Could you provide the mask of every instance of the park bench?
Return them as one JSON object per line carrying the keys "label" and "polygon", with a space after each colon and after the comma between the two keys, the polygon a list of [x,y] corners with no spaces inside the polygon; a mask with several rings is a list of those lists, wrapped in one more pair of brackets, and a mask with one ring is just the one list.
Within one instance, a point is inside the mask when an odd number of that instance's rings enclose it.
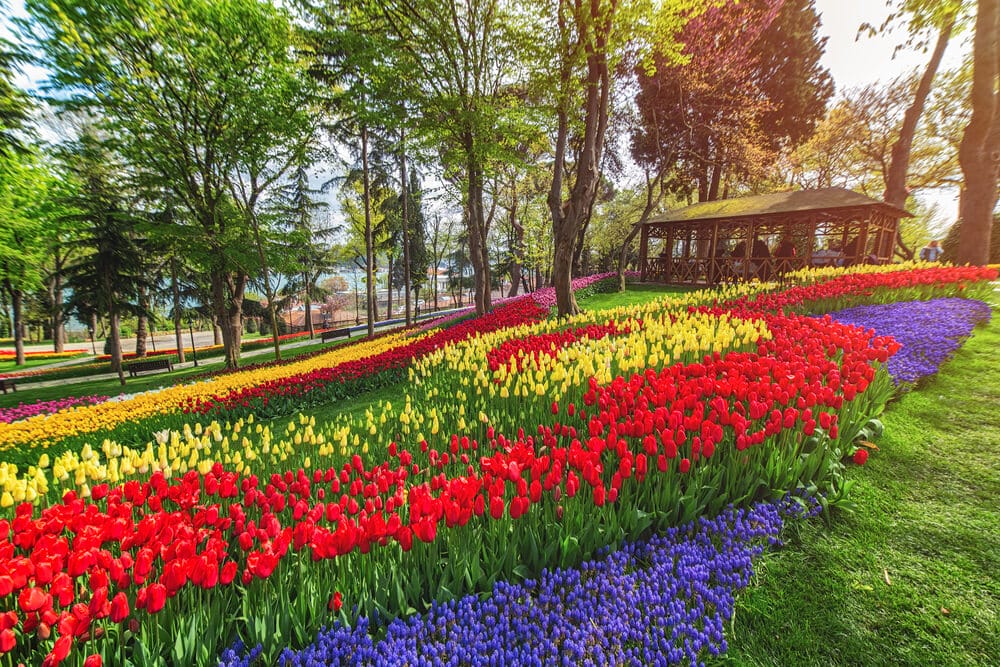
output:
{"label": "park bench", "polygon": [[154,359],[135,361],[127,365],[127,369],[131,377],[135,377],[139,372],[159,370],[173,371],[172,363],[168,356]]}
{"label": "park bench", "polygon": [[325,343],[335,339],[343,337],[350,338],[351,332],[349,328],[343,328],[339,329],[326,331],[321,334],[321,339],[323,343]]}
{"label": "park bench", "polygon": [[6,395],[9,387],[10,391],[16,392],[16,385],[14,380],[10,379],[0,378],[0,390]]}

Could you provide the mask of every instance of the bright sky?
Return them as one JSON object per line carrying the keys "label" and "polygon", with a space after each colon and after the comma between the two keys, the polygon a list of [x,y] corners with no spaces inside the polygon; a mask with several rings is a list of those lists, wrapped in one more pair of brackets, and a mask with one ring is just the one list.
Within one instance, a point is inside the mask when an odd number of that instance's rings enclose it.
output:
{"label": "bright sky", "polygon": [[[894,47],[906,39],[902,30],[897,30],[895,34],[856,38],[859,26],[866,22],[878,27],[889,13],[885,2],[878,0],[816,0],[816,6],[821,16],[821,34],[828,37],[823,63],[831,72],[838,92],[881,80],[888,80],[917,68],[923,68],[928,54],[902,50],[893,58]],[[923,196],[924,202],[937,204],[940,209],[939,220],[947,225],[957,217],[957,191],[941,191]],[[961,40],[953,39],[945,56],[943,68],[955,67],[969,48],[968,35]],[[23,86],[37,85],[44,76],[44,72],[36,68],[29,68],[18,83]],[[24,16],[23,0],[7,0],[11,15]],[[0,18],[0,34],[10,34],[8,18],[6,14]]]}

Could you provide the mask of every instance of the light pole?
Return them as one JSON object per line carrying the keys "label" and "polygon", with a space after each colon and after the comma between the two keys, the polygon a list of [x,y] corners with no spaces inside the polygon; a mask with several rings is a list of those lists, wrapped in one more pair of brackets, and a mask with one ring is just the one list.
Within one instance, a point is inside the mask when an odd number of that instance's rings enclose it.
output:
{"label": "light pole", "polygon": [[192,351],[193,363],[194,367],[198,367],[198,363],[196,350],[195,343],[193,335],[193,322],[192,318],[189,314],[187,319],[189,327],[189,333],[192,347]]}
{"label": "light pole", "polygon": [[88,332],[92,346],[92,352],[96,357],[96,347],[94,337],[94,333],[95,333],[94,329],[91,325],[88,329]]}

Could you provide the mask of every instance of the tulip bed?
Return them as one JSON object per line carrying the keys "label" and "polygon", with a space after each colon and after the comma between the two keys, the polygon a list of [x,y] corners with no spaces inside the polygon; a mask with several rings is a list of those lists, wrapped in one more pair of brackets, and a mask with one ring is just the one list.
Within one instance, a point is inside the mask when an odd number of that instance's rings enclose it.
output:
{"label": "tulip bed", "polygon": [[[895,391],[885,365],[901,345],[877,332],[804,315],[857,305],[982,293],[997,271],[977,268],[919,268],[863,274],[844,273],[777,292],[763,286],[680,297],[558,321],[530,297],[505,303],[490,315],[435,330],[389,334],[286,365],[258,368],[126,401],[1,425],[0,556],[0,661],[90,664],[211,664],[237,638],[269,665],[289,646],[308,646],[322,626],[361,627],[358,618],[401,618],[421,609],[488,592],[547,596],[571,574],[525,582],[550,567],[574,568],[616,546],[742,506],[804,490],[822,506],[838,503],[846,494],[845,462],[855,455],[854,440]],[[410,384],[398,402],[373,405],[362,417],[345,416],[320,424],[307,415],[262,424],[261,417],[283,415],[404,379]],[[707,638],[696,644],[662,645],[666,656],[695,661],[722,647],[720,633],[694,619]],[[732,587],[743,579],[723,568],[710,584]],[[713,601],[707,613],[726,618],[725,606]],[[616,660],[644,660],[626,650]],[[636,546],[622,554],[649,553]]]}
{"label": "tulip bed", "polygon": [[106,401],[110,398],[106,396],[86,396],[84,397],[76,397],[47,401],[39,401],[27,404],[22,403],[15,407],[5,408],[0,408],[0,422],[9,423],[30,418],[35,416],[52,414],[79,406],[96,405]]}

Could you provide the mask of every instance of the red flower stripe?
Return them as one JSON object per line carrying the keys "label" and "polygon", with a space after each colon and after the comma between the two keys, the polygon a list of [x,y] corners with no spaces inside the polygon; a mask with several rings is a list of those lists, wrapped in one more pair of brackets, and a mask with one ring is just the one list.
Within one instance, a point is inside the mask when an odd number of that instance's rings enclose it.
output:
{"label": "red flower stripe", "polygon": [[612,321],[607,324],[593,324],[583,327],[545,334],[539,334],[526,339],[508,340],[487,353],[487,361],[491,370],[495,372],[502,366],[507,366],[510,371],[523,370],[531,357],[537,361],[540,357],[554,357],[558,351],[584,339],[596,340],[611,336],[631,333],[629,326],[619,326],[616,322]]}
{"label": "red flower stripe", "polygon": [[528,296],[505,304],[486,315],[415,340],[410,343],[373,356],[342,363],[335,366],[264,383],[210,399],[204,399],[189,406],[184,405],[185,412],[196,412],[223,411],[247,405],[251,400],[262,400],[265,404],[276,396],[299,396],[324,387],[332,383],[343,383],[391,370],[405,369],[415,360],[436,349],[477,335],[544,319],[548,315],[548,311],[538,306]]}

